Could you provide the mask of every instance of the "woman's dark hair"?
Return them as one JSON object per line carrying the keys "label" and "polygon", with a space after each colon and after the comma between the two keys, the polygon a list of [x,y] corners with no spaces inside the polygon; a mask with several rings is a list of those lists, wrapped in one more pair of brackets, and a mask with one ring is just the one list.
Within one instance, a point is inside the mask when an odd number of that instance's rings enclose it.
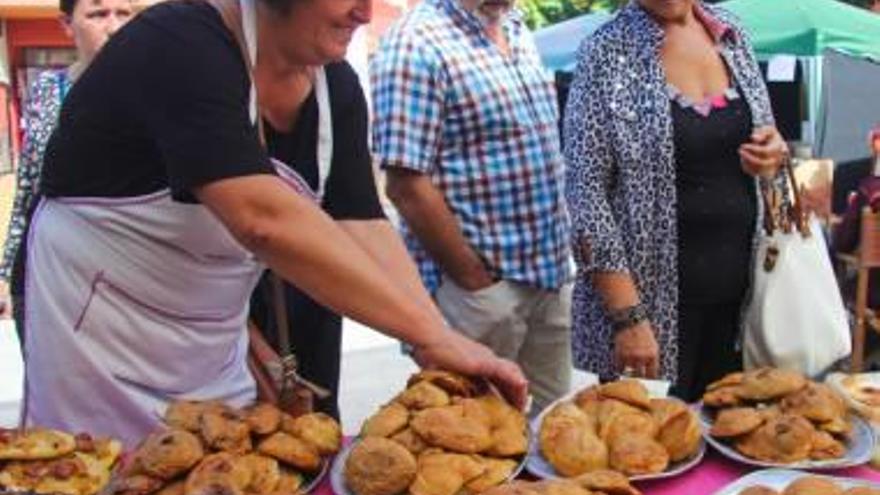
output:
{"label": "woman's dark hair", "polygon": [[59,0],[59,7],[63,14],[67,16],[72,16],[77,3],[80,0]]}

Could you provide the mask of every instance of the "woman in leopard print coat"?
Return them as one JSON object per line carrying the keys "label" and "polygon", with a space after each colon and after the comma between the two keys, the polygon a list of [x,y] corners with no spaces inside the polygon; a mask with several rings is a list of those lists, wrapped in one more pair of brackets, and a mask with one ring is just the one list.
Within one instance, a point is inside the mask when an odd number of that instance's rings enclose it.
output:
{"label": "woman in leopard print coat", "polygon": [[[670,10],[687,7],[705,31],[715,36],[707,46],[707,58],[728,69],[729,85],[739,90],[756,132],[745,155],[740,151],[743,170],[752,175],[773,176],[785,157],[785,145],[775,128],[766,87],[746,36],[727,11],[695,0],[681,0],[675,5],[663,0],[634,0],[583,43],[567,107],[564,134],[568,166],[566,192],[574,227],[574,250],[579,269],[573,303],[574,357],[578,366],[610,380],[622,371],[636,375],[657,376],[674,382],[679,379],[679,293],[676,155],[670,91],[673,72],[662,51],[670,48],[667,40]],[[761,204],[754,198],[754,229],[747,225],[745,236],[755,241],[762,216]],[[758,191],[759,179],[742,178]],[[706,71],[703,66],[686,68],[702,76]],[[694,50],[693,45],[681,41],[683,50]],[[683,82],[694,78],[686,73]]]}

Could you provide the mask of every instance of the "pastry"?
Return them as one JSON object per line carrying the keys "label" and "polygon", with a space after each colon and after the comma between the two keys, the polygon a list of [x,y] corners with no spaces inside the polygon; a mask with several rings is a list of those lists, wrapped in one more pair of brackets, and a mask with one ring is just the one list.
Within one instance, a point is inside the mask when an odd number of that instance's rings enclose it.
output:
{"label": "pastry", "polygon": [[245,410],[245,420],[250,428],[251,432],[258,435],[268,435],[278,430],[281,426],[282,412],[274,405],[267,403],[259,403]]}
{"label": "pastry", "polygon": [[812,445],[811,450],[809,455],[812,460],[825,460],[841,458],[846,454],[846,446],[842,443],[831,436],[828,432],[822,431],[816,431],[813,435]]}
{"label": "pastry", "polygon": [[417,455],[424,451],[430,447],[423,439],[410,428],[407,428],[391,437],[392,440],[400,444],[414,455]]}
{"label": "pastry", "polygon": [[410,495],[456,495],[466,483],[475,480],[486,472],[488,467],[476,457],[460,454],[451,454],[438,451],[428,451],[419,456],[417,474],[409,489]]}
{"label": "pastry", "polygon": [[236,455],[228,452],[220,452],[204,457],[186,477],[185,488],[185,495],[199,495],[207,493],[228,493],[243,494],[245,488],[251,483],[251,471]]}
{"label": "pastry", "polygon": [[318,470],[322,462],[321,457],[317,449],[309,443],[299,438],[283,432],[276,432],[259,443],[256,450],[260,453],[275,458],[288,465],[307,472],[312,472]]}
{"label": "pastry", "polygon": [[660,428],[657,437],[658,442],[666,449],[671,462],[677,462],[690,457],[698,452],[701,444],[702,436],[702,431],[699,421],[693,411],[686,409],[667,421]]}
{"label": "pastry", "polygon": [[832,481],[826,478],[815,476],[804,476],[787,485],[789,486],[782,492],[782,495],[842,495],[843,490]]}
{"label": "pastry", "polygon": [[54,459],[72,453],[76,447],[75,437],[68,433],[57,430],[41,428],[31,428],[21,433],[15,430],[3,429],[0,433],[0,460],[29,460]]}
{"label": "pastry", "polygon": [[713,391],[719,389],[723,387],[734,387],[741,384],[743,380],[744,373],[740,372],[734,372],[726,375],[720,379],[713,382],[708,385],[706,389],[708,391]]}
{"label": "pastry", "polygon": [[304,481],[303,475],[301,473],[281,467],[280,470],[280,474],[279,481],[274,491],[275,492],[269,492],[275,495],[284,495],[299,494]]}
{"label": "pastry", "polygon": [[484,473],[466,483],[465,488],[467,492],[475,494],[481,493],[489,489],[502,483],[512,476],[518,465],[516,461],[505,459],[497,459],[484,457],[478,459],[484,465]]}
{"label": "pastry", "polygon": [[435,385],[447,392],[450,395],[462,397],[472,397],[478,395],[480,389],[474,381],[466,377],[451,372],[440,370],[423,370],[411,376],[408,381],[407,386],[409,388],[420,382],[426,381]]}
{"label": "pastry", "polygon": [[792,463],[808,459],[812,445],[812,440],[815,429],[810,422],[802,417],[793,415],[782,415],[767,422],[757,429],[742,437],[736,439],[734,446],[740,453],[758,460],[773,462]]}
{"label": "pastry", "polygon": [[814,422],[825,423],[844,416],[846,412],[846,406],[842,398],[837,395],[829,386],[811,382],[807,386],[796,392],[785,397],[781,404],[783,412],[800,415]]}
{"label": "pastry", "polygon": [[653,438],[657,436],[659,429],[652,415],[644,412],[637,412],[633,413],[626,413],[615,416],[601,432],[604,436],[601,439],[607,443],[611,443],[621,436],[632,435],[639,435]]}
{"label": "pastry", "polygon": [[156,495],[185,495],[185,480],[177,480],[166,485],[156,492]]}
{"label": "pastry", "polygon": [[880,495],[880,489],[876,489],[868,487],[853,487],[844,491],[842,495]]}
{"label": "pastry", "polygon": [[724,386],[706,392],[702,397],[702,401],[706,406],[716,408],[737,406],[742,404],[742,400],[740,397],[740,390],[739,386]]}
{"label": "pastry", "polygon": [[199,433],[201,426],[201,416],[203,412],[210,411],[219,412],[228,409],[221,402],[215,401],[196,401],[182,400],[171,403],[165,411],[164,421],[169,427],[183,429],[195,433]]}
{"label": "pastry", "polygon": [[274,491],[281,481],[281,470],[277,460],[266,456],[254,453],[250,453],[241,457],[239,462],[247,468],[250,472],[250,480],[245,489],[246,493],[261,494],[269,494]]}
{"label": "pastry", "polygon": [[484,452],[492,446],[491,430],[485,423],[464,414],[464,408],[460,405],[454,405],[443,407],[425,409],[415,414],[411,422],[412,429],[430,445],[444,448],[453,452],[469,454]]}
{"label": "pastry", "polygon": [[313,446],[322,455],[328,455],[336,453],[341,446],[342,436],[342,432],[339,424],[331,417],[323,413],[318,412],[306,414],[295,418],[285,431],[305,441]]}
{"label": "pastry", "polygon": [[397,396],[395,400],[411,410],[419,410],[434,407],[442,407],[450,404],[451,400],[447,392],[429,381],[420,381],[411,387],[405,390]]}
{"label": "pastry", "polygon": [[753,408],[748,408],[740,407],[721,410],[718,414],[710,430],[710,435],[719,438],[730,438],[740,436],[748,433],[760,427],[765,422],[765,417],[757,410]]}
{"label": "pastry", "polygon": [[632,435],[619,438],[609,446],[609,464],[611,468],[630,476],[659,473],[665,470],[669,463],[669,455],[664,447],[654,439],[645,436]]}
{"label": "pastry", "polygon": [[808,381],[804,375],[795,371],[776,368],[760,368],[745,372],[742,378],[742,382],[738,387],[738,395],[745,400],[754,401],[765,401],[780,398],[798,391],[806,386]]}
{"label": "pastry", "polygon": [[157,431],[149,435],[137,450],[136,454],[139,469],[145,474],[164,480],[170,480],[188,471],[200,461],[205,455],[201,442],[194,434],[182,429],[171,429]]}
{"label": "pastry", "polygon": [[747,488],[739,493],[738,495],[779,495],[778,492],[768,487],[758,485],[760,486],[754,486]]}
{"label": "pastry", "polygon": [[417,469],[417,462],[415,457],[405,448],[393,441],[380,437],[365,437],[352,450],[345,464],[344,473],[346,483],[356,495],[395,495],[406,491],[416,477]]}
{"label": "pastry", "polygon": [[230,409],[220,411],[209,410],[202,413],[200,421],[200,431],[206,445],[212,449],[237,453],[244,453],[252,450],[252,444],[249,426],[243,415]]}
{"label": "pastry", "polygon": [[633,487],[626,476],[616,471],[608,470],[598,470],[579,476],[573,480],[586,489],[604,493],[608,495],[641,495],[640,492]]}
{"label": "pastry", "polygon": [[604,384],[599,387],[599,394],[604,398],[614,399],[642,409],[648,409],[650,406],[650,397],[647,390],[643,384],[637,380],[633,379],[624,379]]}
{"label": "pastry", "polygon": [[401,404],[394,402],[382,407],[378,412],[366,420],[361,430],[361,436],[389,437],[402,430],[406,427],[409,421],[410,414],[408,409]]}
{"label": "pastry", "polygon": [[134,475],[115,479],[109,484],[107,492],[114,495],[147,495],[158,492],[162,487],[162,480],[145,475]]}
{"label": "pastry", "polygon": [[542,435],[540,442],[541,453],[550,463],[559,474],[568,477],[576,476],[591,471],[608,468],[609,454],[605,443],[589,429],[579,425],[570,425],[554,431],[552,435]]}

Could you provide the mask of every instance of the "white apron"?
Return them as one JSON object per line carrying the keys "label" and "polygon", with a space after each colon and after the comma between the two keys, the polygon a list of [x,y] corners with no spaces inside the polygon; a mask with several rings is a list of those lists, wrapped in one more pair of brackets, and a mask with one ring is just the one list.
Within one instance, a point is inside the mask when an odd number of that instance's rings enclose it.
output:
{"label": "white apron", "polygon": [[[240,407],[255,400],[255,385],[246,365],[248,346],[246,327],[249,297],[264,267],[203,205],[176,203],[167,189],[145,196],[129,198],[43,198],[34,214],[29,235],[26,275],[26,375],[24,419],[25,423],[114,436],[131,448],[157,425],[168,401],[182,398],[223,400]],[[324,71],[318,71],[315,86],[319,107],[319,185],[316,200],[322,196],[332,157],[332,136],[328,90]],[[256,29],[253,0],[240,0],[243,28],[249,51],[255,61]],[[280,177],[298,192],[315,196],[296,173],[273,159]],[[255,92],[251,92],[251,118],[257,119]]]}

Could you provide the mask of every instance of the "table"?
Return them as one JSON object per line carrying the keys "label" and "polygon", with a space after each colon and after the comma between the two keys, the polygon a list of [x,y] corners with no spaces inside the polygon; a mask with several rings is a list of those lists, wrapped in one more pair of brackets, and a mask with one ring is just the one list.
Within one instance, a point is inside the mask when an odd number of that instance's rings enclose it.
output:
{"label": "table", "polygon": [[[736,463],[723,457],[710,448],[700,465],[688,472],[678,477],[670,479],[636,483],[636,487],[642,491],[644,495],[710,495],[742,476],[757,469]],[[822,472],[834,476],[857,478],[880,482],[880,471],[876,471],[866,466]],[[329,475],[316,490],[313,495],[335,495],[330,485]]]}

